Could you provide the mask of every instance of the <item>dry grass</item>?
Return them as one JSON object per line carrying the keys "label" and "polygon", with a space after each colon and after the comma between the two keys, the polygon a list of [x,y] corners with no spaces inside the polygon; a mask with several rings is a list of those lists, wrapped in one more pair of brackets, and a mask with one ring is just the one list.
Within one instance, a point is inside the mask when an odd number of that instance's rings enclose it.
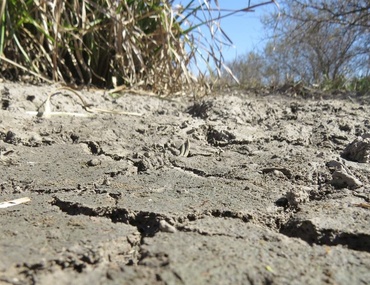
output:
{"label": "dry grass", "polygon": [[[91,85],[110,88],[120,85],[147,90],[157,94],[167,94],[191,88],[198,79],[193,76],[189,70],[189,64],[199,58],[209,64],[213,61],[219,73],[223,67],[222,44],[230,44],[231,42],[218,24],[218,20],[222,17],[220,9],[215,17],[213,13],[215,8],[210,6],[208,1],[189,1],[186,7],[173,8],[173,1],[161,0],[118,1],[114,0],[3,0],[0,12],[1,29],[0,34],[0,75],[7,78],[17,79],[26,74],[30,74],[45,81],[60,81],[78,85]],[[210,43],[199,28],[208,27],[212,40]],[[225,41],[215,39],[218,31]],[[238,11],[247,12],[255,7],[249,7]],[[260,4],[265,5],[275,1],[268,1]],[[233,11],[226,15],[230,16],[236,12]]]}

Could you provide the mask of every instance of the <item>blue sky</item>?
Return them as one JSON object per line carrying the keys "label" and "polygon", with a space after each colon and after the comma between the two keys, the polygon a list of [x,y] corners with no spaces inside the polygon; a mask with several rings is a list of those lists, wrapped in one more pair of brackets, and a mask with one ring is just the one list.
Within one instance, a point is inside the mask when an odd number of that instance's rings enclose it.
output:
{"label": "blue sky", "polygon": [[[221,20],[221,26],[223,29],[233,42],[234,46],[225,50],[224,56],[227,60],[231,60],[238,56],[250,51],[261,49],[265,46],[266,33],[260,20],[261,16],[262,16],[274,11],[276,6],[272,4],[256,8],[255,12],[241,13],[230,16]],[[220,0],[220,5],[225,8],[230,9],[240,9],[248,6],[248,1],[233,0],[225,1]],[[263,1],[255,1],[251,0],[251,5],[256,4]]]}
{"label": "blue sky", "polygon": [[[232,47],[223,46],[223,55],[226,61],[230,61],[240,55],[242,55],[250,51],[254,51],[263,48],[265,43],[266,35],[260,20],[261,16],[268,14],[276,10],[276,6],[272,3],[267,5],[256,8],[254,12],[248,12],[238,13],[228,17],[221,19],[221,27],[233,43]],[[225,9],[236,10],[248,7],[248,2],[252,5],[269,1],[267,0],[218,0],[221,9]],[[177,0],[173,3],[177,4],[180,3],[184,6],[191,1],[189,0]],[[198,2],[202,2],[205,0],[199,0],[194,3],[196,6]],[[213,7],[215,7],[215,0],[211,1]],[[207,28],[203,26],[202,30],[207,30]],[[201,69],[203,69],[202,65]]]}

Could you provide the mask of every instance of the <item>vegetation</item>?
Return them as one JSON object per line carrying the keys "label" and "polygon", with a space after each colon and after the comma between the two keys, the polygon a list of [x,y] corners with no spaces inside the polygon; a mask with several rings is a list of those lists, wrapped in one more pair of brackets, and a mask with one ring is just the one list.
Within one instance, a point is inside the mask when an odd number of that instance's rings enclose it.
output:
{"label": "vegetation", "polygon": [[[223,14],[215,0],[216,7],[212,6],[212,1],[188,1],[185,6],[174,7],[174,1],[166,0],[124,0],[120,1],[110,0],[3,0],[0,9],[0,75],[7,78],[16,79],[26,74],[31,74],[45,81],[62,81],[74,84],[91,84],[103,87],[114,87],[118,85],[146,89],[156,93],[168,93],[178,91],[193,85],[196,79],[189,70],[191,62],[197,64],[197,59],[202,59],[210,66],[214,65],[219,75],[223,66],[222,43],[232,43],[223,32],[218,22],[222,17],[230,16],[238,12],[246,12],[256,7],[275,2],[267,1],[259,4]],[[207,27],[211,37],[207,37],[201,27]],[[216,34],[223,36],[222,41]]]}
{"label": "vegetation", "polygon": [[272,34],[264,49],[260,52],[252,52],[230,63],[230,67],[243,84],[251,86],[262,85],[271,85],[276,86],[288,83],[293,85],[312,86],[322,90],[344,89],[364,93],[369,92],[370,78],[370,2],[363,0],[288,0],[279,2],[281,10],[263,19],[265,26]]}

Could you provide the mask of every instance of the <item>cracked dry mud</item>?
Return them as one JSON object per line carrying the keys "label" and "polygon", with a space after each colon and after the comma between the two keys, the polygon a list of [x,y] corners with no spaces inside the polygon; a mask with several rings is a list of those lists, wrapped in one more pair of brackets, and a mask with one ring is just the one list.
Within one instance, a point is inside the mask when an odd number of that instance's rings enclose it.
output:
{"label": "cracked dry mud", "polygon": [[[0,210],[0,284],[345,284],[370,284],[370,174],[369,157],[370,109],[369,98],[308,100],[277,95],[257,96],[239,91],[207,98],[196,104],[185,98],[163,99],[129,95],[114,99],[100,91],[82,91],[82,95],[96,107],[115,110],[142,113],[142,117],[113,114],[98,114],[88,118],[65,116],[38,117],[25,113],[37,109],[50,93],[55,92],[56,86],[34,86],[10,83],[0,83],[2,98],[0,137],[0,192],[1,202],[29,196],[30,202]],[[52,97],[52,109],[59,111],[86,113],[72,95]],[[356,146],[361,143],[361,153],[356,153]],[[349,153],[360,162],[350,160]]]}

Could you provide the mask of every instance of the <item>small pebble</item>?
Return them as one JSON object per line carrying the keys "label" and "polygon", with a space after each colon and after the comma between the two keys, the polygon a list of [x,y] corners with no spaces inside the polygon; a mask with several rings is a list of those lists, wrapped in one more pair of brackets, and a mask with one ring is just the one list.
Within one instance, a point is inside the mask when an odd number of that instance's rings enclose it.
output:
{"label": "small pebble", "polygon": [[101,164],[101,161],[99,159],[95,158],[90,160],[87,162],[88,167],[89,166],[96,166]]}
{"label": "small pebble", "polygon": [[159,229],[163,232],[173,233],[177,232],[177,229],[173,226],[168,223],[164,220],[161,220],[159,223]]}

